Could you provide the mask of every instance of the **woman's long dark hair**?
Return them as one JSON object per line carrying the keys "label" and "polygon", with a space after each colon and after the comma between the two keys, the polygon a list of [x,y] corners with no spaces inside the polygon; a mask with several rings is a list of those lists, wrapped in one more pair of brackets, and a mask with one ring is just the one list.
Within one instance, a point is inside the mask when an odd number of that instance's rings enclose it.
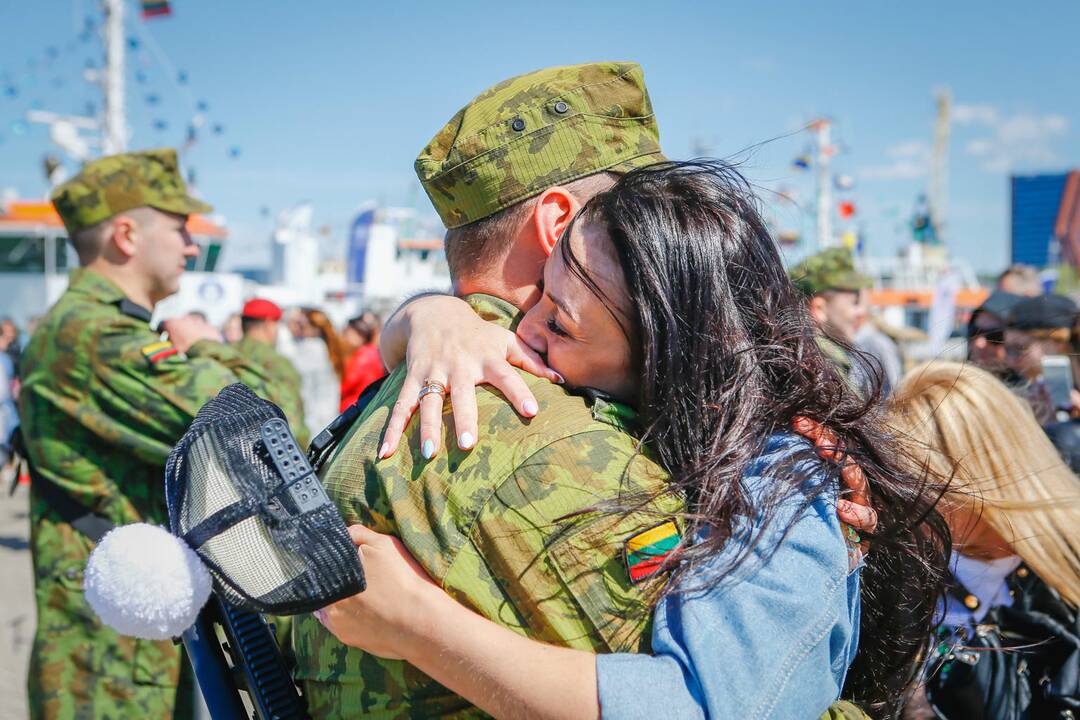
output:
{"label": "woman's long dark hair", "polygon": [[[673,477],[669,490],[687,498],[688,538],[707,528],[705,539],[682,548],[669,591],[715,567],[716,554],[736,532],[740,519],[763,517],[766,527],[777,515],[780,502],[799,493],[807,504],[822,492],[835,490],[840,467],[823,461],[828,482],[807,488],[804,477],[775,468],[768,474],[778,480],[763,492],[750,492],[740,480],[773,432],[789,430],[796,415],[814,418],[835,432],[867,475],[879,521],[861,577],[862,615],[858,655],[848,674],[843,696],[870,710],[894,711],[928,640],[947,565],[950,542],[947,526],[934,507],[944,487],[925,468],[911,462],[885,427],[878,388],[863,398],[820,351],[805,297],[800,296],[789,279],[748,183],[734,168],[719,162],[667,163],[629,173],[587,203],[575,222],[592,223],[606,230],[623,271],[634,315],[628,328],[642,380],[638,402],[644,444]],[[569,242],[561,242],[561,250],[569,268],[602,299],[604,295],[571,252]],[[729,565],[707,576],[711,584],[731,574],[753,548],[744,548]]]}

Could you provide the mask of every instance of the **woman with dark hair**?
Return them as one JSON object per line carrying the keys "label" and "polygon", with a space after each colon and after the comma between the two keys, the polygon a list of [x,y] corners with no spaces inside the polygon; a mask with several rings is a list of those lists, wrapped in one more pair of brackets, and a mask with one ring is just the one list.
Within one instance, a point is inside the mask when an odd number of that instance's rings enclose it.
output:
{"label": "woman with dark hair", "polygon": [[[817,717],[840,695],[874,711],[893,711],[926,643],[946,564],[949,531],[935,510],[936,488],[929,478],[915,475],[884,427],[876,397],[865,399],[852,391],[816,346],[813,328],[745,182],[737,172],[719,163],[671,163],[629,173],[587,203],[565,234],[544,269],[544,295],[520,322],[516,333],[572,386],[590,388],[634,408],[642,446],[672,475],[666,490],[686,502],[684,542],[664,562],[671,575],[656,606],[651,655],[594,655],[527,640],[459,606],[430,583],[396,540],[355,526],[369,582],[366,592],[320,611],[321,620],[343,642],[407,661],[496,716],[586,717],[669,716]],[[879,523],[865,564],[851,561],[835,509],[844,454],[856,459],[868,478]],[[822,462],[809,442],[790,430],[806,416],[836,431],[840,463]],[[447,306],[439,312],[439,333],[468,321]],[[625,498],[621,506],[600,509],[620,513],[650,499]],[[479,324],[455,332],[477,333]]]}

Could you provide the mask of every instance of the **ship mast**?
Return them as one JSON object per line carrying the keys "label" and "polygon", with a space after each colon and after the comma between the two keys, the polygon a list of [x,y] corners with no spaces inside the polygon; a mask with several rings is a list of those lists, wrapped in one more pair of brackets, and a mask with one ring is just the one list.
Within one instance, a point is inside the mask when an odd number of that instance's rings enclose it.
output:
{"label": "ship mast", "polygon": [[[102,40],[105,51],[105,67],[100,70],[87,70],[85,74],[87,80],[99,86],[104,99],[102,116],[95,118],[63,114],[42,110],[29,110],[26,115],[28,121],[48,125],[50,139],[71,157],[80,162],[88,160],[92,155],[92,147],[104,155],[126,152],[128,133],[125,97],[125,65],[124,0],[102,0],[101,5],[103,12]],[[87,131],[88,135],[82,135],[80,131]]]}
{"label": "ship mast", "polygon": [[125,152],[127,143],[127,131],[125,107],[124,68],[124,37],[123,24],[124,0],[101,0],[105,18],[103,29],[103,39],[106,61],[101,81],[104,98],[104,112],[101,143],[103,155],[110,155]]}
{"label": "ship mast", "polygon": [[934,238],[938,244],[944,245],[945,238],[948,189],[948,158],[950,134],[950,122],[952,95],[948,88],[940,88],[935,93],[937,110],[934,129],[934,143],[932,152],[927,202],[929,218]]}

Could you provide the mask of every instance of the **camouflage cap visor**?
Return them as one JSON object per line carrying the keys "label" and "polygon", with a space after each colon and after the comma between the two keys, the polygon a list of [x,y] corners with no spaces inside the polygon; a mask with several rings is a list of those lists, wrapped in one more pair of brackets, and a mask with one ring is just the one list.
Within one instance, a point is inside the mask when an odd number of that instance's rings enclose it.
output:
{"label": "camouflage cap visor", "polygon": [[186,195],[148,201],[146,205],[155,209],[180,215],[205,214],[212,212],[213,208],[208,204],[191,197]]}

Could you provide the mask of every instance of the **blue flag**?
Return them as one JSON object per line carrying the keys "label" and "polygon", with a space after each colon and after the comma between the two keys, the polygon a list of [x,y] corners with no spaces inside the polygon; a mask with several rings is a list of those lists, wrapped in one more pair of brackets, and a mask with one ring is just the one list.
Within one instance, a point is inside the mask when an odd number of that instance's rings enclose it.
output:
{"label": "blue flag", "polygon": [[367,252],[372,228],[375,218],[375,207],[359,213],[353,222],[350,231],[347,262],[347,284],[351,286],[363,284],[364,280]]}

